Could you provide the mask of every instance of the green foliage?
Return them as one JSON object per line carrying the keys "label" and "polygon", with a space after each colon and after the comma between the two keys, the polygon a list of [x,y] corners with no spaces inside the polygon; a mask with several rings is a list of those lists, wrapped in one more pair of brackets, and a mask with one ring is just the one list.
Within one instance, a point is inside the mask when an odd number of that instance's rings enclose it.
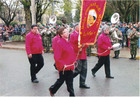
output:
{"label": "green foliage", "polygon": [[20,42],[21,41],[25,41],[25,37],[24,37],[20,35],[15,35],[12,37],[12,41]]}
{"label": "green foliage", "polygon": [[18,22],[14,21],[9,24],[13,26],[20,24]]}
{"label": "green foliage", "polygon": [[23,5],[25,7],[30,8],[31,4],[31,0],[20,0],[20,1]]}
{"label": "green foliage", "polygon": [[[133,22],[138,22],[139,20],[139,3],[140,1],[138,0],[107,0],[106,7],[103,19],[103,21],[111,22],[110,21],[112,14],[116,12],[120,14],[120,18],[121,22],[127,22],[127,23],[132,21]],[[75,22],[79,22],[80,20],[80,14],[81,4],[81,0],[78,0],[76,3],[76,13],[74,18]]]}
{"label": "green foliage", "polygon": [[81,7],[81,0],[78,0],[76,3],[76,13],[74,19],[75,22],[79,22],[80,21],[80,17]]}
{"label": "green foliage", "polygon": [[109,7],[107,5],[104,13],[103,20],[101,21],[105,21],[110,22],[111,20],[111,15],[112,17],[113,13],[116,13]]}
{"label": "green foliage", "polygon": [[61,15],[57,17],[57,21],[59,24],[61,20],[62,24],[66,24],[67,23],[66,16],[62,15]]}
{"label": "green foliage", "polygon": [[61,20],[57,20],[56,23],[58,25],[62,25],[62,21]]}
{"label": "green foliage", "polygon": [[[120,14],[120,18],[121,22],[127,22],[128,24],[129,21],[130,13],[135,10],[136,10],[135,7],[135,6],[139,6],[138,3],[139,5],[139,1],[137,0],[108,0],[107,2],[107,6],[111,9],[112,9],[113,12],[116,12]],[[134,14],[134,17],[137,17],[136,14],[135,15],[134,13],[130,15],[133,16]]]}
{"label": "green foliage", "polygon": [[72,12],[71,14],[72,8],[72,4],[71,0],[63,0],[64,4],[61,8],[64,9],[64,14],[66,17],[66,21],[63,20],[62,22],[65,23],[66,22],[68,24],[72,23]]}

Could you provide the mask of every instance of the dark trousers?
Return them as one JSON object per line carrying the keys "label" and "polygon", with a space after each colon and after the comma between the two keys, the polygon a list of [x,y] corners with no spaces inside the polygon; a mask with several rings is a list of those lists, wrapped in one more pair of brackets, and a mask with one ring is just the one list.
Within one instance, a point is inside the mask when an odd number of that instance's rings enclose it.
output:
{"label": "dark trousers", "polygon": [[61,86],[64,82],[65,81],[66,81],[67,89],[70,94],[70,96],[75,96],[73,86],[73,71],[64,71],[64,75],[62,70],[61,72],[60,70],[59,75],[59,80],[58,78],[54,85],[53,84],[50,88],[52,94],[55,94],[57,91]]}
{"label": "dark trousers", "polygon": [[105,70],[105,72],[106,76],[110,76],[110,56],[109,55],[105,56],[99,56],[98,59],[99,57],[98,62],[92,70],[92,72],[95,74],[104,64]]}
{"label": "dark trousers", "polygon": [[118,51],[114,51],[115,57],[119,57],[120,51],[121,50],[116,50]]}
{"label": "dark trousers", "polygon": [[87,72],[87,59],[79,59],[81,60],[77,60],[78,65],[75,69],[74,72],[73,77],[76,77],[79,73],[80,75],[80,85],[84,85],[86,80]]}
{"label": "dark trousers", "polygon": [[130,53],[132,58],[136,58],[137,52],[137,44],[130,44]]}
{"label": "dark trousers", "polygon": [[28,58],[30,63],[30,68],[31,80],[32,80],[36,79],[36,75],[41,69],[44,65],[44,60],[42,54],[32,54],[32,58]]}

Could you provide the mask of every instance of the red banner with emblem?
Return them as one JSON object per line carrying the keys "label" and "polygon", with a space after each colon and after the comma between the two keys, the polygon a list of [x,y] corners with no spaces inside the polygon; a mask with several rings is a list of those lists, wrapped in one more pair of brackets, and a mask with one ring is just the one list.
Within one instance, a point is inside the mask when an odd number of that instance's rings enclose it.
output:
{"label": "red banner with emblem", "polygon": [[93,45],[96,41],[97,36],[99,27],[103,16],[104,14],[106,4],[106,0],[82,0],[81,14],[80,23],[80,28],[79,32],[80,30],[79,39],[79,45],[84,44],[89,45]]}

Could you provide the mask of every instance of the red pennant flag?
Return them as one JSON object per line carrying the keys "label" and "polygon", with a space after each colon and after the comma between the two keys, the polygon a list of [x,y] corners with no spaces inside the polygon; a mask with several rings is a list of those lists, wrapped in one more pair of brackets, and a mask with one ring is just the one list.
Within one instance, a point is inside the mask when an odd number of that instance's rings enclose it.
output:
{"label": "red pennant flag", "polygon": [[106,4],[106,0],[82,0],[81,14],[80,27],[79,41],[79,45],[84,44],[89,45],[93,45],[96,41],[97,36],[99,27],[101,22],[102,18],[103,17]]}

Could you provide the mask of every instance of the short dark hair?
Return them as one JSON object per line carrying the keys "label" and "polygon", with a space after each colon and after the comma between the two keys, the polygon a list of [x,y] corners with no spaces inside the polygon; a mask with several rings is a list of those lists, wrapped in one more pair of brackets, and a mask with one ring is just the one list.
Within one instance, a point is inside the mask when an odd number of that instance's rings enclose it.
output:
{"label": "short dark hair", "polygon": [[33,29],[35,27],[39,27],[35,24],[33,25],[31,25],[31,29]]}
{"label": "short dark hair", "polygon": [[58,29],[56,33],[61,37],[61,35],[63,32],[65,28],[64,27],[60,27],[62,28]]}

